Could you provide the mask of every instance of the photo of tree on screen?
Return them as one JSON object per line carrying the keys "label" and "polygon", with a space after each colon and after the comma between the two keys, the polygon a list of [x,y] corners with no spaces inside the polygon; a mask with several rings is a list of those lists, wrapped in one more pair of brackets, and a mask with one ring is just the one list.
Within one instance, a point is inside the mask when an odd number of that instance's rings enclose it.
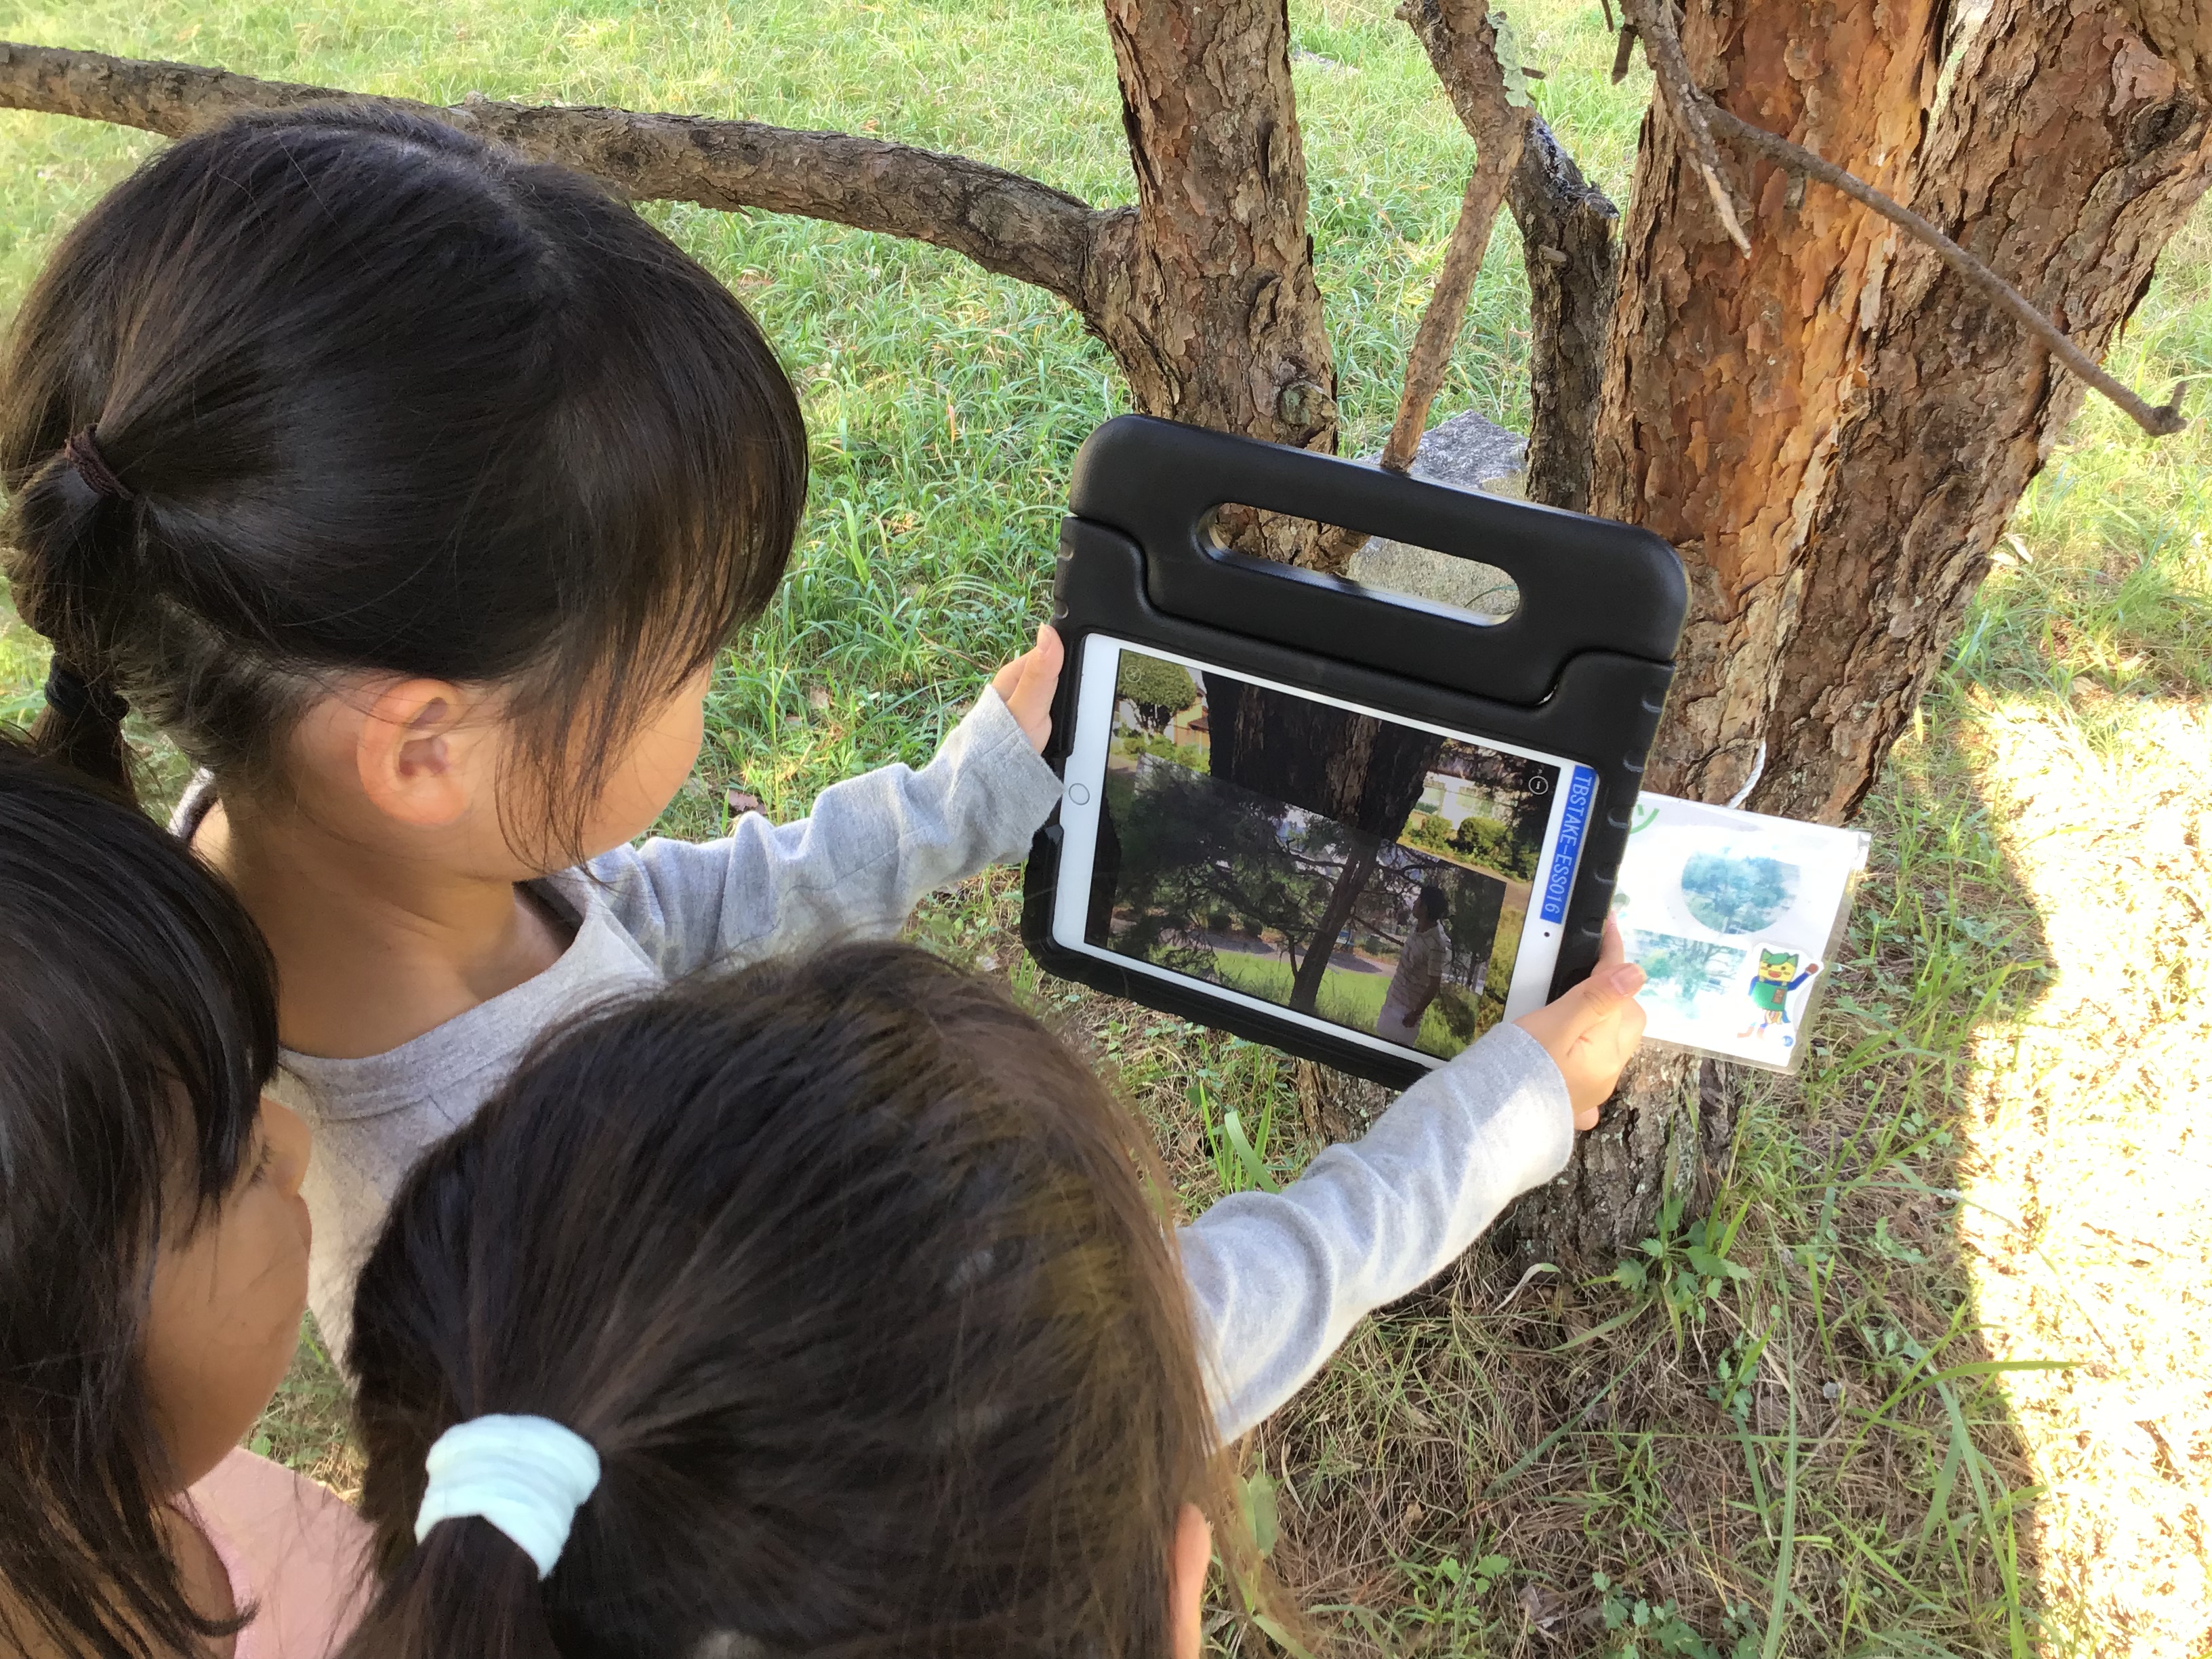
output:
{"label": "photo of tree on screen", "polygon": [[1122,648],[1086,933],[1089,943],[1442,1058],[1455,1054],[1502,1017],[1559,776],[1559,768]]}

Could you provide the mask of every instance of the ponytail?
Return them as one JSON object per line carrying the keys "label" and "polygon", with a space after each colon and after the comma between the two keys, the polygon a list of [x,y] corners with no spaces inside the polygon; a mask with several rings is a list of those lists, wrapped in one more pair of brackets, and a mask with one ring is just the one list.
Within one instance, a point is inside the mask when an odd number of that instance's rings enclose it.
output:
{"label": "ponytail", "polygon": [[102,455],[91,427],[72,435],[16,490],[9,530],[15,546],[36,552],[16,577],[14,594],[26,621],[55,647],[45,690],[46,708],[30,734],[34,750],[135,805],[137,798],[122,724],[129,705],[114,688],[106,663],[114,615],[127,590],[127,538],[115,534],[132,509],[134,497]]}
{"label": "ponytail", "polygon": [[474,1518],[447,1521],[437,1526],[390,1570],[369,1609],[341,1651],[340,1659],[392,1659],[393,1656],[467,1656],[469,1659],[560,1659],[562,1650],[551,1632],[537,1567],[524,1550],[487,1521]]}

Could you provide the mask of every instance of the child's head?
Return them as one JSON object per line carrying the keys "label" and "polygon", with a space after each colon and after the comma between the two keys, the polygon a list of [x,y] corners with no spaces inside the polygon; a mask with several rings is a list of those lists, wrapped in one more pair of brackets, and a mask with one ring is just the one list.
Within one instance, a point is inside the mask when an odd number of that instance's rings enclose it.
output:
{"label": "child's head", "polygon": [[166,1549],[167,1500],[212,1468],[250,1426],[284,1375],[305,1304],[307,1229],[297,1189],[307,1156],[305,1127],[260,1094],[277,1054],[272,972],[258,933],[222,885],[143,815],[0,741],[0,1651],[79,1655],[194,1651],[210,1627],[194,1612]]}
{"label": "child's head", "polygon": [[[386,1659],[457,1654],[1075,1654],[1158,1659],[1196,1647],[1206,1530],[1187,1504],[1210,1504],[1214,1451],[1186,1293],[1163,1216],[1131,1153],[1140,1134],[1081,1063],[994,989],[911,949],[869,945],[682,987],[606,1015],[551,1043],[413,1174],[358,1285],[350,1356],[384,1592],[354,1651]],[[550,1576],[486,1520],[447,1519],[415,1541],[431,1446],[459,1423],[494,1415],[549,1418],[588,1441],[602,1468]]]}
{"label": "child's head", "polygon": [[539,865],[620,842],[658,812],[696,753],[704,675],[720,643],[768,601],[788,556],[805,490],[805,437],[794,395],[755,324],[727,290],[622,202],[574,172],[527,161],[423,116],[335,104],[245,116],[161,151],[106,197],[64,241],[20,313],[0,391],[0,476],[12,499],[7,567],[21,610],[94,694],[48,724],[70,728],[80,761],[119,774],[111,692],[137,706],[216,775],[228,808],[276,799],[341,816],[359,806],[417,829],[465,810]]}
{"label": "child's head", "polygon": [[1431,926],[1443,921],[1449,912],[1449,905],[1447,895],[1440,886],[1431,884],[1424,885],[1419,890],[1417,899],[1417,916],[1423,926]]}

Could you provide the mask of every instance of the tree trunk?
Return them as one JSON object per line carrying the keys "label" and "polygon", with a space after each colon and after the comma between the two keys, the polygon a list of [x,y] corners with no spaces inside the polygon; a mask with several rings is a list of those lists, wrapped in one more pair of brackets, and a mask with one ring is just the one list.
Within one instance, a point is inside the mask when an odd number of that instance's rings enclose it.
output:
{"label": "tree trunk", "polygon": [[[1764,161],[1735,169],[1751,212],[1749,257],[1729,244],[1703,183],[1679,150],[1672,122],[1656,107],[1645,116],[1598,434],[1592,510],[1656,530],[1680,550],[1692,574],[1692,612],[1647,781],[1656,791],[1724,799],[1750,779],[1801,605],[1808,514],[1833,471],[1839,439],[1864,376],[1871,300],[1897,234],[1890,225],[1833,191],[1801,185]],[[1798,142],[1893,195],[1905,187],[1939,68],[1941,18],[1936,0],[1833,0],[1809,6],[1774,0],[1695,0],[1684,22],[1683,44],[1693,76],[1740,117]]]}
{"label": "tree trunk", "polygon": [[[1596,437],[1591,511],[1654,528],[1680,549],[1690,573],[1693,605],[1676,678],[1646,777],[1656,791],[1724,799],[1752,777],[1799,611],[1809,525],[1805,507],[1830,480],[1869,350],[1868,314],[1896,234],[1888,224],[1836,193],[1800,185],[1765,161],[1734,169],[1751,215],[1749,257],[1732,246],[1668,115],[1655,106],[1644,122]],[[1929,0],[1830,0],[1810,7],[1767,0],[1692,0],[1682,38],[1693,76],[1741,118],[1794,139],[1893,195],[1908,176],[1939,69],[1942,7]],[[1632,1067],[1599,1127],[1581,1138],[1567,1176],[1516,1205],[1504,1231],[1529,1255],[1590,1262],[1631,1249],[1651,1232],[1666,1192],[1699,1187],[1706,1158],[1695,1060],[1671,1051],[1646,1051]]]}
{"label": "tree trunk", "polygon": [[1318,997],[1334,954],[1337,938],[1348,922],[1376,866],[1381,842],[1370,836],[1358,835],[1294,976],[1287,1006],[1293,1011],[1311,1014],[1316,1011]]}
{"label": "tree trunk", "polygon": [[1577,511],[1589,510],[1595,435],[1620,267],[1617,210],[1602,192],[1589,185],[1542,119],[1531,119],[1507,199],[1522,234],[1532,324],[1530,356],[1531,410],[1524,493],[1528,500]]}
{"label": "tree trunk", "polygon": [[[1134,218],[1117,219],[1100,237],[1087,319],[1122,365],[1139,411],[1334,453],[1338,433],[1334,371],[1313,267],[1305,167],[1289,65],[1289,36],[1285,0],[1106,0],[1105,13],[1117,64],[1138,198]],[[1310,533],[1296,523],[1269,522],[1250,550],[1287,560],[1303,550]]]}
{"label": "tree trunk", "polygon": [[[2009,514],[2081,403],[2082,389],[1923,247],[1905,246],[1889,272],[1869,352],[1863,409],[1839,447],[1837,477],[1812,517],[1802,612],[1767,730],[1769,766],[1751,804],[1762,809],[1838,822],[1858,806],[1948,649]],[[2082,9],[2067,0],[2001,0],[1971,42],[1920,160],[1912,204],[2051,314],[2093,356],[2101,356],[2147,289],[2156,258],[2212,178],[2212,65],[2206,63],[2212,3],[2148,8],[2141,29],[2121,21],[2127,7]]]}

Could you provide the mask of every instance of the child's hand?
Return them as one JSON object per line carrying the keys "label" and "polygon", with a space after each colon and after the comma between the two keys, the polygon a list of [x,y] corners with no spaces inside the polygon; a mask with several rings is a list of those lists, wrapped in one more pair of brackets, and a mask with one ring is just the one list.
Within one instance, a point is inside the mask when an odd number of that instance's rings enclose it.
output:
{"label": "child's hand", "polygon": [[1055,630],[1048,625],[1040,626],[1034,647],[999,670],[992,683],[1037,752],[1042,752],[1051,731],[1050,711],[1064,659],[1064,647]]}
{"label": "child's hand", "polygon": [[1644,1029],[1647,1015],[1634,998],[1646,979],[1643,969],[1626,962],[1624,940],[1615,922],[1607,920],[1600,957],[1588,979],[1547,1006],[1515,1022],[1538,1040],[1557,1063],[1566,1082],[1578,1133],[1595,1127],[1602,1103],[1610,1097]]}

